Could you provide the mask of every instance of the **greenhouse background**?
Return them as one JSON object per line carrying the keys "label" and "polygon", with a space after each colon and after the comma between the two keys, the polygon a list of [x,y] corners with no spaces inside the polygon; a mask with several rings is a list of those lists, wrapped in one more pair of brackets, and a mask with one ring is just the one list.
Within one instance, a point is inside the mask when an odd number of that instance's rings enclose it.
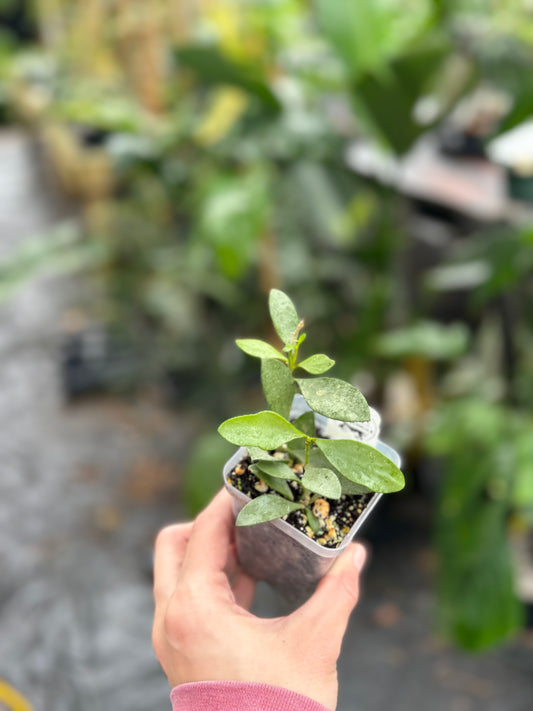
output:
{"label": "greenhouse background", "polygon": [[[167,708],[169,689],[150,646],[152,540],[165,523],[194,517],[220,487],[222,465],[234,449],[215,432],[222,419],[264,407],[256,365],[235,347],[235,337],[272,338],[266,303],[270,288],[283,288],[297,304],[314,347],[336,358],[335,374],[356,384],[382,416],[385,439],[402,452],[407,490],[386,497],[363,532],[371,553],[361,602],[350,624],[340,665],[340,711],[433,708],[437,711],[527,711],[533,700],[533,329],[533,4],[527,0],[20,0],[0,0],[0,455],[0,709],[33,708],[37,711]],[[259,614],[278,614],[280,601],[261,585],[254,605]]]}

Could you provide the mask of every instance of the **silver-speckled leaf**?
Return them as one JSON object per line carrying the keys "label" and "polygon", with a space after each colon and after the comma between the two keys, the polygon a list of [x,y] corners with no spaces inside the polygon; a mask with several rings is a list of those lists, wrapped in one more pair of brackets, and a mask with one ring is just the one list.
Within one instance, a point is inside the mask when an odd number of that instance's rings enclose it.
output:
{"label": "silver-speckled leaf", "polygon": [[389,493],[401,490],[405,485],[403,473],[386,456],[370,445],[351,440],[337,440],[317,439],[317,445],[330,463],[345,477],[351,481],[362,485],[375,492],[384,493]]}
{"label": "silver-speckled leaf", "polygon": [[278,359],[287,362],[287,359],[285,355],[277,350],[267,342],[257,339],[237,339],[235,342],[238,347],[245,353],[251,356],[263,359]]}
{"label": "silver-speckled leaf", "polygon": [[254,446],[264,450],[273,450],[285,443],[297,438],[302,437],[302,433],[280,415],[271,411],[263,411],[256,414],[241,416],[229,419],[222,423],[218,429],[219,434],[232,443],[243,447]]}
{"label": "silver-speckled leaf", "polygon": [[305,412],[292,422],[294,425],[308,436],[311,437],[316,437],[316,429],[314,416],[314,412],[308,411],[310,412]]}
{"label": "silver-speckled leaf", "polygon": [[284,344],[291,344],[294,334],[298,327],[299,323],[299,318],[294,305],[290,298],[283,292],[277,289],[271,289],[269,296],[269,309],[271,318],[274,326],[280,338]]}
{"label": "silver-speckled leaf", "polygon": [[[287,480],[270,476],[257,468],[253,473],[273,490],[283,496],[290,501],[294,501],[294,494]],[[252,470],[253,466],[249,469]]]}
{"label": "silver-speckled leaf", "polygon": [[331,469],[323,468],[318,468],[307,466],[301,481],[302,485],[313,492],[331,499],[336,499],[340,498],[342,491],[339,479]]}
{"label": "silver-speckled leaf", "polygon": [[324,377],[322,378],[315,378],[297,379],[298,385],[304,398],[313,411],[330,418],[345,421],[366,421],[370,419],[370,412],[368,404],[360,391],[349,383],[335,378]]}
{"label": "silver-speckled leaf", "polygon": [[303,508],[302,504],[295,503],[276,495],[267,494],[257,497],[244,506],[238,515],[236,521],[236,525],[241,526],[251,525],[278,519],[293,511]]}
{"label": "silver-speckled leaf", "polygon": [[267,402],[270,409],[288,419],[296,388],[295,384],[288,367],[283,363],[278,360],[268,359],[261,360],[261,380],[264,393]]}
{"label": "silver-speckled leaf", "polygon": [[336,362],[324,354],[315,354],[297,364],[299,368],[301,368],[314,375],[319,375],[329,370]]}
{"label": "silver-speckled leaf", "polygon": [[267,451],[261,449],[258,447],[250,446],[247,448],[249,454],[252,461],[265,460],[275,460],[275,458]]}
{"label": "silver-speckled leaf", "polygon": [[251,469],[254,474],[258,475],[258,472],[264,472],[273,477],[288,480],[298,480],[299,478],[292,470],[286,462],[279,460],[274,460],[272,461],[262,461],[252,466]]}

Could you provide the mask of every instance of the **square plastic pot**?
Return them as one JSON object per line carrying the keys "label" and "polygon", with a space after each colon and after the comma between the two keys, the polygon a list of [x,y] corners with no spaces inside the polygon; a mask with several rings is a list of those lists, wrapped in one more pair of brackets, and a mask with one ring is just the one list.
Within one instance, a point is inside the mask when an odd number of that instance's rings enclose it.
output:
{"label": "square plastic pot", "polygon": [[[253,578],[258,581],[266,581],[290,603],[299,604],[311,595],[317,584],[360,530],[377,505],[383,494],[374,494],[365,508],[339,546],[333,549],[322,546],[285,521],[280,519],[250,526],[236,526],[237,553],[241,567]],[[240,448],[228,461],[223,470],[224,485],[232,497],[234,518],[249,501],[249,497],[238,490],[227,479],[232,470],[247,454],[246,448]],[[379,440],[375,446],[399,467],[400,458],[397,452]]]}

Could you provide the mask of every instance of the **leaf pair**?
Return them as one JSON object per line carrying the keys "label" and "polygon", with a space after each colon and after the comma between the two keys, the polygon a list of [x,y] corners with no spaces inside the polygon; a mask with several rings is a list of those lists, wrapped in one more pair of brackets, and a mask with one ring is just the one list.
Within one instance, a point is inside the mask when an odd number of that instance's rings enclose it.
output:
{"label": "leaf pair", "polygon": [[[372,491],[386,493],[400,490],[404,484],[403,474],[388,458],[376,449],[366,444],[353,440],[335,440],[310,437],[275,412],[265,411],[254,414],[242,416],[230,419],[220,425],[219,432],[226,439],[236,445],[248,447],[257,447],[265,451],[275,450],[283,444],[299,439],[315,443],[331,466],[347,479]],[[311,467],[320,471],[324,467]],[[315,482],[318,475],[313,473]],[[338,495],[329,498],[338,498],[340,491]]]}
{"label": "leaf pair", "polygon": [[[237,344],[247,354],[261,358],[261,380],[265,397],[270,408],[287,419],[297,387],[313,411],[330,418],[345,421],[368,421],[370,417],[369,407],[362,393],[352,385],[339,379],[327,377],[315,378],[294,378],[287,364],[287,357],[265,342],[250,340],[237,340]],[[306,363],[318,373],[320,365],[329,367],[334,362],[323,354],[318,354],[298,364],[298,368],[303,368]]]}

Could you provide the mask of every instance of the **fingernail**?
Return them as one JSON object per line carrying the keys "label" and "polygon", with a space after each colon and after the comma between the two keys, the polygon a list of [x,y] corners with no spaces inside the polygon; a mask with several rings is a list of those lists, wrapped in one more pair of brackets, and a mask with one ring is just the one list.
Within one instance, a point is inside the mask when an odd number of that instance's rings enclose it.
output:
{"label": "fingernail", "polygon": [[366,559],[367,555],[366,550],[363,546],[358,546],[353,556],[353,563],[359,572],[363,569]]}

